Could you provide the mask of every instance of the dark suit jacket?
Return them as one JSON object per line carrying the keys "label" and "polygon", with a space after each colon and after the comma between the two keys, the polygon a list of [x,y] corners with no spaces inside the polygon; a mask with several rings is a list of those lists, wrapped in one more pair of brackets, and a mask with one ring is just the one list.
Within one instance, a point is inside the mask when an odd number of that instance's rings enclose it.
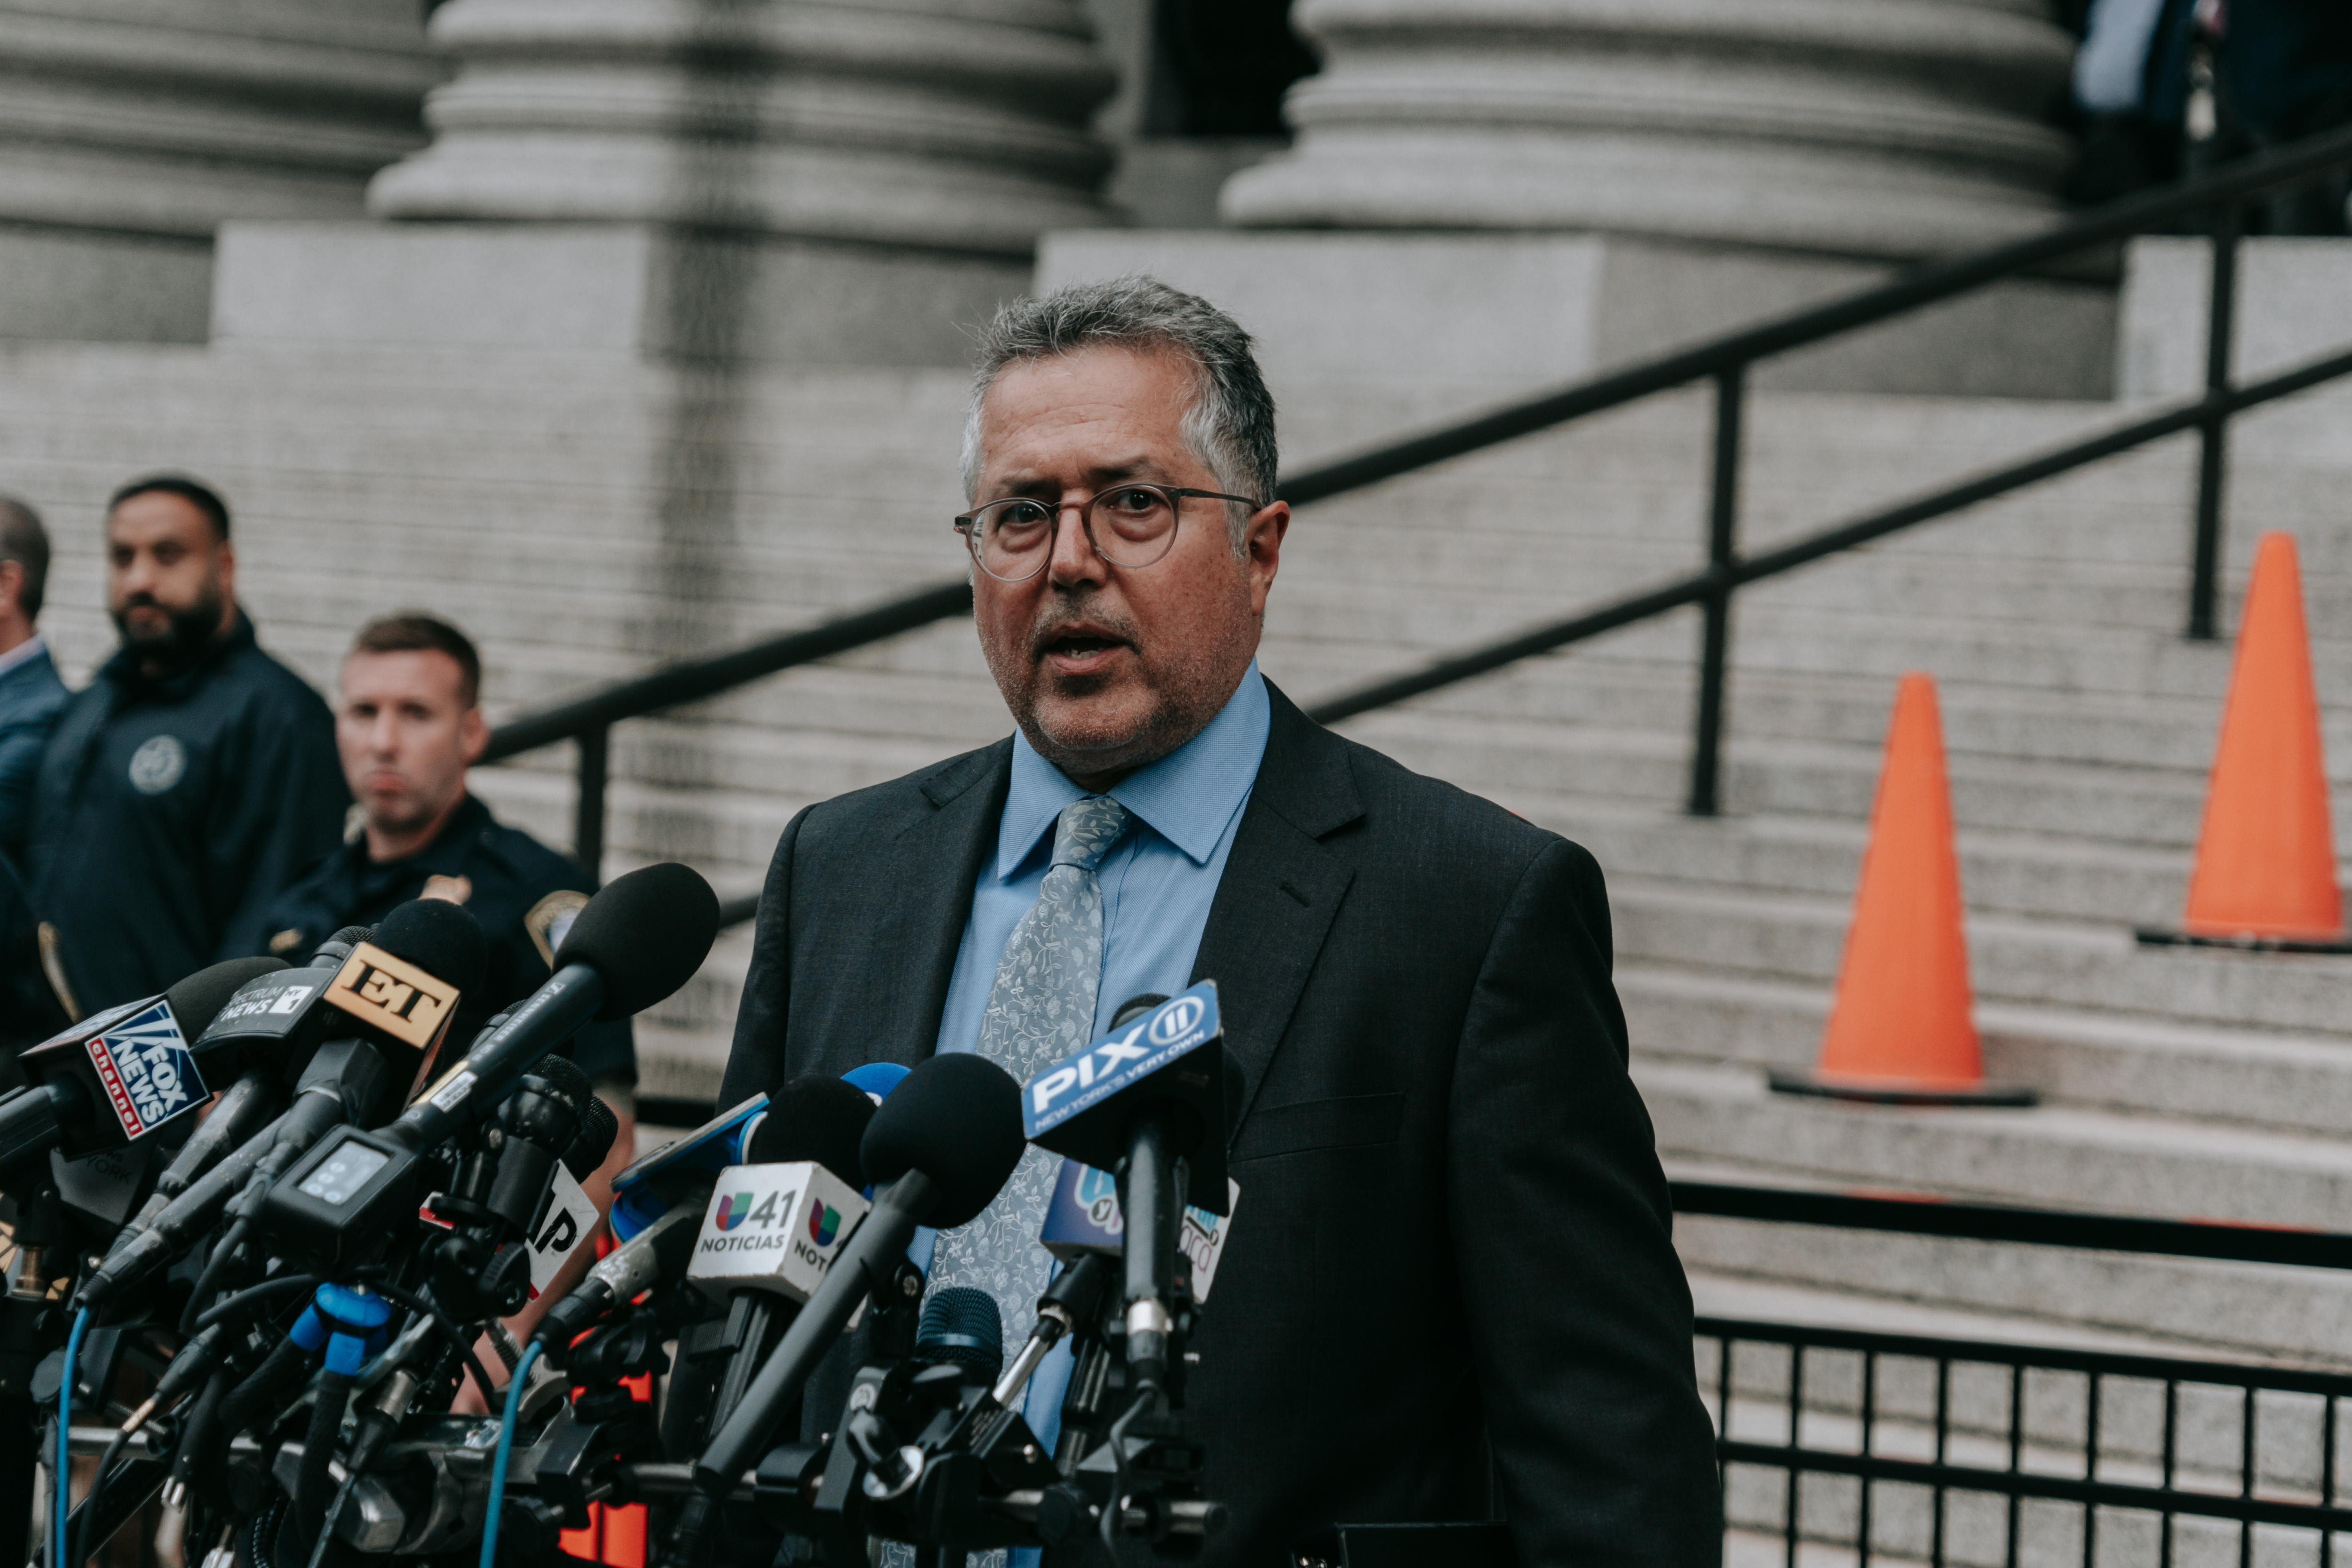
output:
{"label": "dark suit jacket", "polygon": [[[1626,1032],[1612,982],[1608,908],[1599,867],[1579,846],[1321,729],[1276,691],[1267,749],[1203,935],[1195,974],[1218,981],[1227,1043],[1247,1075],[1232,1153],[1242,1196],[1200,1334],[1189,1409],[1232,1521],[1200,1561],[1268,1568],[1337,1523],[1479,1518],[1490,1436],[1499,1510],[1511,1521],[1525,1568],[1717,1563],[1721,1530],[1711,1429],[1694,1384],[1691,1309],[1649,1121],[1626,1072]],[[979,870],[993,847],[1009,777],[1010,741],[803,811],[784,832],[767,879],[723,1103],[802,1073],[835,1074],[872,1059],[913,1063],[930,1052]]]}
{"label": "dark suit jacket", "polygon": [[21,873],[36,777],[45,744],[71,696],[58,674],[47,648],[0,674],[0,856],[8,857]]}

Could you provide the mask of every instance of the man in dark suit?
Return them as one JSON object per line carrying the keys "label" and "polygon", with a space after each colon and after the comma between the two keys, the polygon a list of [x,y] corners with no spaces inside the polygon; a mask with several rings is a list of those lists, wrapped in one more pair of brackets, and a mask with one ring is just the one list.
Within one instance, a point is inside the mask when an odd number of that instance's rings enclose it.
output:
{"label": "man in dark suit", "polygon": [[51,550],[40,518],[27,503],[0,494],[0,854],[21,871],[34,784],[43,749],[70,696],[37,627]]}
{"label": "man in dark suit", "polygon": [[[1710,1427],[1693,1382],[1690,1306],[1648,1118],[1629,1079],[1601,872],[1585,850],[1318,727],[1257,673],[1254,652],[1290,514],[1276,501],[1273,410],[1240,327],[1200,300],[1133,278],[1009,306],[989,331],[965,457],[977,628],[1018,731],[1009,741],[806,810],[783,833],[766,886],[723,1099],[729,1102],[790,1076],[976,1048],[1021,1078],[1085,1043],[1129,994],[1213,978],[1245,1089],[1230,1151],[1241,1198],[1199,1334],[1187,1418],[1207,1447],[1209,1489],[1232,1512],[1202,1563],[1269,1568],[1319,1552],[1337,1524],[1506,1517],[1526,1568],[1716,1563],[1721,1528]],[[1034,1240],[1044,1202],[1027,1161],[986,1215],[942,1237],[930,1279],[990,1288],[1020,1337],[1045,1268]],[[1026,1408],[1050,1427],[1060,1382],[1041,1372]],[[811,1426],[831,1426],[842,1394],[820,1384],[807,1401]]]}

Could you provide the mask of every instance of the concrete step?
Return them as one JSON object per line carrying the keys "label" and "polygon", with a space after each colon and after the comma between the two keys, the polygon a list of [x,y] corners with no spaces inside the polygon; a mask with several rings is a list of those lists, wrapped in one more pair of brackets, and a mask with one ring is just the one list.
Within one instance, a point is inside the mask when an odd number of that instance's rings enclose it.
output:
{"label": "concrete step", "polygon": [[[1774,816],[1703,820],[1675,814],[1568,798],[1521,795],[1504,802],[1527,818],[1587,845],[1613,875],[1851,900],[1868,832],[1860,823]],[[2111,844],[2083,835],[2008,834],[1972,828],[1960,840],[1963,889],[1972,910],[2105,923],[2160,924],[2178,917],[2190,862],[2186,851]]]}
{"label": "concrete step", "polygon": [[[2287,1031],[2334,1034],[2345,1030],[2344,987],[2352,975],[2352,958],[2142,947],[2125,927],[1979,914],[1968,921],[1971,969],[1978,996],[1987,1000],[2166,1016],[2178,1020]],[[1628,960],[1704,966],[1721,973],[1827,983],[1837,973],[1850,914],[1843,901],[1617,878],[1611,883],[1618,951]]]}
{"label": "concrete step", "polygon": [[2045,1105],[2021,1110],[1888,1108],[1772,1095],[1758,1071],[1748,1067],[1642,1060],[1634,1073],[1656,1127],[1659,1150],[1670,1161],[1728,1163],[1793,1179],[2117,1213],[2243,1220],[2333,1228],[2352,1207],[2352,1152],[2337,1139],[2114,1112],[2085,1106]]}
{"label": "concrete step", "polygon": [[[1986,1002],[1976,1010],[1989,1079],[2032,1085],[2052,1104],[2330,1137],[2352,1123],[2352,1037],[2344,1033],[2287,1033],[2182,1023],[2165,1016]],[[1635,961],[1619,965],[1617,982],[1639,1055],[1651,1058],[1806,1068],[1816,1059],[1831,1005],[1831,988]]]}
{"label": "concrete step", "polygon": [[[1346,722],[1342,730],[1416,769],[1507,801],[1530,795],[1582,795],[1664,806],[1686,797],[1689,741],[1682,736],[1634,731],[1568,731],[1530,724],[1500,724],[1416,712],[1372,716]],[[2179,770],[2090,769],[2017,759],[1958,756],[1948,762],[1955,816],[1963,829],[2091,835],[2107,842],[2180,847],[2191,843],[2201,817],[2204,780]],[[1745,739],[1735,734],[1725,753],[1724,801],[1736,815],[1822,816],[1861,822],[1869,815],[1882,759],[1875,748]],[[2352,801],[2337,784],[2339,803]]]}

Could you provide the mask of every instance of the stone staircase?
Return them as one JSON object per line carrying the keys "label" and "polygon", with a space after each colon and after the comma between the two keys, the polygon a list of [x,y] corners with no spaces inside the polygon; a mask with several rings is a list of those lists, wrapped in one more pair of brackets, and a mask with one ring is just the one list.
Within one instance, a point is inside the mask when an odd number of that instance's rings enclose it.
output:
{"label": "stone staircase", "polygon": [[[2176,442],[1829,562],[1741,596],[1723,818],[1683,816],[1696,622],[1678,616],[1347,724],[1348,732],[1591,845],[1611,874],[1622,987],[1661,1149],[1677,1169],[2325,1226],[2352,1223],[2352,960],[2139,950],[2128,928],[2178,911],[2230,655],[2180,640],[2193,451]],[[417,602],[450,613],[485,642],[493,715],[520,711],[679,656],[817,619],[951,574],[961,377],[927,371],[684,373],[584,359],[49,346],[0,350],[0,484],[43,505],[60,547],[48,626],[77,679],[112,641],[98,605],[96,516],[106,489],[132,472],[181,465],[218,480],[237,505],[242,586],[268,643],[322,685],[360,617]],[[1292,531],[1263,655],[1268,675],[1307,701],[1693,566],[1700,552],[1706,404],[1678,395],[1307,510]],[[693,861],[728,893],[751,890],[793,811],[1003,733],[1004,717],[964,626],[950,623],[615,731],[610,870],[658,857]],[[2100,1258],[1691,1220],[1679,1232],[1706,1309],[1930,1322],[2026,1337],[2100,1335],[2352,1363],[2352,1290],[2290,1271]],[[2032,1111],[1901,1110],[1785,1100],[1764,1091],[1761,1067],[1809,1061],[1828,1005],[1895,677],[1916,668],[1940,678],[1980,1005],[1991,1069],[2043,1091]],[[1752,405],[1743,535],[1749,546],[1810,531],[2111,421],[2114,405],[1768,392]],[[2324,701],[2352,694],[2352,452],[2342,398],[2321,395],[2245,420],[2234,447],[2231,587],[2261,528],[2298,533]],[[1283,385],[1287,447],[1300,463],[1514,391],[1499,385],[1380,384]],[[714,1089],[749,940],[739,929],[692,985],[640,1028],[650,1090],[700,1095]],[[499,809],[560,844],[568,830],[570,756],[559,746],[484,773]],[[2338,820],[2352,803],[2352,754],[2336,736]]]}

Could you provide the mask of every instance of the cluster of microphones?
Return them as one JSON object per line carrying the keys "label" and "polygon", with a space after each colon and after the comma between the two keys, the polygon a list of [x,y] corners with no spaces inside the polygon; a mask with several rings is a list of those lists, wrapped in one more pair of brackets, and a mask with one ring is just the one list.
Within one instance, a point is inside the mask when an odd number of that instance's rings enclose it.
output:
{"label": "cluster of microphones", "polygon": [[[585,1187],[611,1155],[617,1121],[561,1048],[585,1020],[629,1016],[670,997],[699,969],[719,929],[716,897],[692,870],[663,864],[617,878],[578,913],[542,986],[462,1043],[448,1038],[460,998],[484,980],[484,934],[461,906],[421,900],[331,939],[302,964],[245,959],[206,968],[161,995],[108,1010],[19,1055],[21,1086],[0,1098],[0,1207],[8,1289],[0,1321],[0,1540],[34,1541],[33,1562],[80,1568],[135,1521],[177,1528],[188,1568],[307,1568],[365,1563],[565,1563],[594,1510],[646,1506],[649,1566],[868,1563],[899,1542],[927,1568],[1000,1547],[1040,1546],[1054,1563],[1118,1563],[1129,1551],[1187,1556],[1224,1522],[1183,1419],[1191,1342],[1238,1197],[1224,1163],[1239,1077],[1221,1043],[1214,984],[1129,1002],[1103,1037],[1024,1083],[972,1053],[783,1081],[625,1169],[614,1181],[608,1237]],[[986,1212],[1033,1144],[1064,1159],[1039,1243],[1055,1260],[1042,1296],[1014,1304],[925,1278],[938,1237]],[[1035,1321],[1008,1356],[1006,1308]]]}

